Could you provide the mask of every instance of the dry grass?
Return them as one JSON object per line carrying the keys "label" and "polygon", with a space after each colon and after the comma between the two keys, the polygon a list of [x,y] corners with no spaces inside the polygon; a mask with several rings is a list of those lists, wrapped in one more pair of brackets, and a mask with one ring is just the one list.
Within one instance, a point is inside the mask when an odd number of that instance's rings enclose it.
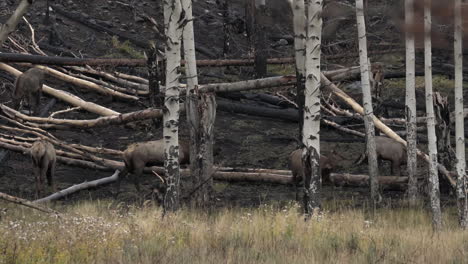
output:
{"label": "dry grass", "polygon": [[8,206],[9,210],[0,221],[0,263],[376,263],[466,263],[468,256],[468,233],[457,228],[455,212],[445,212],[445,229],[437,234],[432,232],[429,216],[425,212],[406,209],[380,210],[374,222],[365,221],[363,212],[355,209],[349,209],[334,213],[325,213],[305,223],[296,205],[281,208],[266,206],[256,209],[225,209],[210,214],[187,210],[162,218],[161,210],[155,207],[135,208],[122,208],[106,201],[89,202],[57,209],[68,212],[60,219],[22,208]]}

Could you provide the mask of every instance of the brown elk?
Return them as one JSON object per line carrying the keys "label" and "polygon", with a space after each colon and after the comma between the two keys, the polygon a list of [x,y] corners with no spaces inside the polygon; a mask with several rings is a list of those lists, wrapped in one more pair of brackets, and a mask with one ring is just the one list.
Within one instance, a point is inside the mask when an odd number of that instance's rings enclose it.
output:
{"label": "brown elk", "polygon": [[[302,149],[297,149],[290,154],[289,159],[289,166],[292,172],[293,179],[293,183],[295,187],[296,191],[296,200],[298,200],[298,191],[297,187],[303,178],[304,172],[302,161]],[[329,177],[331,172],[338,164],[340,162],[344,160],[344,157],[340,156],[334,149],[328,157],[324,155],[320,155],[319,164],[322,178],[324,182],[328,182],[330,179]]]}
{"label": "brown elk", "polygon": [[40,100],[42,92],[42,88],[44,81],[45,74],[44,70],[37,68],[31,68],[18,76],[15,82],[15,87],[12,96],[12,109],[18,110],[21,102],[26,95],[29,108],[30,115],[32,110],[34,115],[36,115],[38,111],[40,104]]}
{"label": "brown elk", "polygon": [[[129,145],[123,154],[123,156],[125,167],[121,174],[120,174],[117,182],[116,195],[120,192],[120,185],[121,179],[127,175],[128,173],[133,174],[133,179],[137,192],[140,192],[139,179],[145,167],[148,166],[163,165],[165,160],[164,145],[164,139],[159,140],[136,143]],[[189,153],[189,143],[185,141],[179,140],[179,164],[187,164],[190,162]]]}
{"label": "brown elk", "polygon": [[[406,164],[407,155],[406,154],[406,149],[404,145],[391,138],[380,136],[376,136],[375,138],[377,158],[379,160],[387,160],[391,162],[391,174],[396,176],[400,176],[401,174],[400,166],[403,164]],[[356,162],[357,165],[361,164],[367,157],[365,152],[360,156]]]}
{"label": "brown elk", "polygon": [[32,160],[33,164],[36,183],[36,199],[40,196],[43,191],[43,186],[47,177],[48,186],[52,186],[53,190],[56,191],[56,187],[53,180],[55,172],[56,158],[56,152],[54,146],[49,142],[45,140],[38,140],[33,143],[30,149],[30,153]]}

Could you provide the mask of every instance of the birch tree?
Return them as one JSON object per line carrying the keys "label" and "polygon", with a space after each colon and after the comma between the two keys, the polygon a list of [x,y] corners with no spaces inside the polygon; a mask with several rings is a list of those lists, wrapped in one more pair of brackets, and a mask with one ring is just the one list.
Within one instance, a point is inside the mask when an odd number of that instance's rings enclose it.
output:
{"label": "birch tree", "polygon": [[7,39],[9,34],[13,32],[22,18],[23,16],[28,10],[31,4],[33,4],[34,0],[22,0],[17,8],[8,20],[4,24],[0,24],[0,47],[2,46],[3,42]]}
{"label": "birch tree", "polygon": [[305,25],[306,21],[306,14],[304,0],[289,0],[293,13],[294,35],[295,62],[296,68],[296,83],[297,103],[299,107],[299,137],[302,142],[303,123],[303,119],[304,97],[304,92],[305,60],[305,49],[306,27]]}
{"label": "birch tree", "polygon": [[405,21],[407,29],[406,32],[406,108],[406,112],[407,148],[407,157],[408,185],[407,195],[411,205],[415,205],[418,193],[416,173],[417,165],[417,147],[416,143],[417,133],[416,129],[417,127],[416,121],[417,115],[415,93],[415,55],[414,32],[408,28],[414,23],[414,0],[405,0]]}
{"label": "birch tree", "polygon": [[424,5],[424,29],[425,73],[425,85],[426,107],[426,114],[428,137],[429,161],[429,187],[430,203],[432,215],[432,222],[435,230],[440,230],[442,225],[440,202],[440,198],[439,183],[437,165],[437,146],[435,130],[435,118],[433,105],[432,72],[432,65],[431,58],[432,60],[431,43],[431,0],[425,0]]}
{"label": "birch tree", "polygon": [[192,187],[194,191],[194,201],[196,205],[203,206],[209,199],[209,192],[212,186],[213,164],[213,145],[214,135],[213,131],[216,112],[216,105],[214,93],[199,93],[196,63],[193,21],[192,8],[192,0],[182,0],[182,13],[185,14],[183,35],[184,51],[186,63],[186,75],[187,79],[186,102],[187,119],[189,124],[191,142],[190,151],[190,165],[192,181]]}
{"label": "birch tree", "polygon": [[364,118],[366,133],[366,142],[369,171],[370,200],[373,212],[380,197],[378,190],[378,183],[377,179],[378,173],[375,139],[375,130],[373,120],[374,116],[373,112],[371,92],[370,90],[369,69],[369,63],[367,53],[367,45],[365,21],[363,6],[363,0],[356,0],[356,10],[357,22],[359,45],[360,65],[362,89],[363,96]]}
{"label": "birch tree", "polygon": [[166,190],[163,205],[165,211],[172,211],[177,210],[179,206],[180,178],[180,168],[178,160],[179,156],[178,129],[179,131],[179,86],[181,55],[180,51],[181,47],[182,27],[180,24],[181,10],[180,0],[164,0],[163,3],[166,38],[166,48],[165,52],[167,61],[166,66],[166,85],[163,114],[163,135],[165,142],[165,163],[164,163],[166,179]]}
{"label": "birch tree", "polygon": [[461,0],[455,0],[454,10],[455,18],[454,50],[455,74],[455,113],[456,153],[457,161],[456,165],[457,173],[457,204],[459,216],[459,223],[462,228],[466,230],[468,223],[468,195],[467,176],[465,172],[466,167],[465,160],[465,146],[464,127],[463,104],[464,103],[463,96],[463,64],[462,41],[462,27]]}
{"label": "birch tree", "polygon": [[319,164],[320,156],[320,97],[321,75],[320,68],[322,17],[322,8],[323,2],[320,0],[307,0],[307,22],[306,55],[305,63],[306,73],[306,79],[304,95],[305,97],[303,134],[302,139],[304,146],[302,157],[304,172],[304,207],[306,215],[311,215],[320,208],[321,201],[320,200],[321,176]]}

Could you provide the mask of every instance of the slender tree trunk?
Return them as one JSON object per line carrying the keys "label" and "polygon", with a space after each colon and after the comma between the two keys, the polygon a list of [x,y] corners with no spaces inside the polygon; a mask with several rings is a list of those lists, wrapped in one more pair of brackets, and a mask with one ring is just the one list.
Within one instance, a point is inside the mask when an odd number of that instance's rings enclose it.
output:
{"label": "slender tree trunk", "polygon": [[181,55],[180,51],[181,47],[182,29],[180,22],[181,10],[181,5],[179,0],[164,0],[164,15],[166,34],[166,56],[167,60],[166,73],[166,84],[163,119],[163,136],[165,140],[165,175],[167,175],[166,182],[166,190],[163,203],[165,212],[177,210],[179,206],[180,188],[180,168],[178,160],[179,156],[179,142],[178,138],[179,122],[179,84]]}
{"label": "slender tree trunk", "polygon": [[256,78],[262,78],[266,76],[267,72],[267,48],[266,41],[267,43],[266,32],[266,19],[267,17],[266,0],[255,0],[255,60],[254,58],[255,64],[255,74]]}
{"label": "slender tree trunk", "polygon": [[194,201],[197,206],[204,206],[209,200],[209,196],[212,185],[213,167],[213,129],[216,110],[214,95],[211,93],[203,94],[199,93],[196,63],[194,37],[192,9],[192,0],[182,0],[183,13],[186,15],[186,21],[183,34],[184,46],[184,51],[186,63],[187,87],[187,97],[186,101],[187,117],[189,125],[191,142],[190,149],[190,162],[191,176],[193,180],[192,185],[194,192]]}
{"label": "slender tree trunk", "polygon": [[366,132],[367,149],[369,172],[370,199],[372,212],[374,212],[376,205],[380,198],[377,179],[378,173],[378,168],[376,152],[375,137],[375,130],[373,120],[374,115],[373,113],[372,100],[370,88],[369,73],[370,68],[368,63],[366,31],[363,9],[363,0],[356,0],[356,7],[357,23],[359,43],[360,64],[362,89],[363,95],[364,117]]}
{"label": "slender tree trunk", "polygon": [[308,22],[306,44],[306,58],[305,62],[306,74],[304,115],[303,138],[302,136],[304,147],[302,157],[304,172],[304,206],[306,215],[310,216],[320,209],[321,203],[320,197],[321,183],[321,176],[319,164],[320,156],[320,89],[321,83],[320,78],[321,74],[320,69],[321,41],[322,19],[321,15],[323,2],[320,0],[307,0],[308,4],[307,14]]}
{"label": "slender tree trunk", "polygon": [[150,103],[152,108],[161,107],[162,105],[162,97],[160,93],[160,81],[161,79],[159,75],[159,63],[157,53],[158,53],[155,45],[152,45],[148,50],[147,69],[148,67],[149,95]]}
{"label": "slender tree trunk", "polygon": [[405,20],[407,28],[406,33],[406,109],[406,113],[407,149],[407,168],[409,180],[407,193],[410,205],[415,206],[418,195],[416,172],[417,168],[417,146],[416,142],[417,136],[417,126],[416,119],[417,117],[415,91],[415,54],[414,33],[408,29],[414,22],[414,0],[405,0]]}
{"label": "slender tree trunk", "polygon": [[305,22],[306,24],[305,7],[304,0],[289,0],[293,12],[294,36],[295,59],[296,67],[296,83],[297,101],[299,113],[299,141],[302,142],[303,123],[303,119],[304,111],[303,113],[305,97],[304,96],[304,87],[305,79],[304,81],[305,71],[305,47],[306,29]]}
{"label": "slender tree trunk", "polygon": [[229,0],[224,0],[222,1],[223,21],[223,31],[224,35],[223,48],[223,58],[227,58],[229,53],[230,47],[230,39],[229,20]]}
{"label": "slender tree trunk", "polygon": [[437,141],[435,131],[435,120],[433,104],[432,79],[432,65],[431,58],[432,60],[431,43],[431,0],[425,0],[424,7],[424,25],[425,33],[424,37],[425,55],[425,74],[426,104],[428,135],[428,140],[429,156],[430,160],[429,165],[429,184],[430,202],[432,214],[432,219],[434,230],[441,230],[442,224],[440,202],[440,198],[439,183],[437,165]]}
{"label": "slender tree trunk", "polygon": [[457,161],[456,165],[457,173],[457,203],[459,218],[459,223],[462,228],[466,229],[468,225],[468,182],[466,173],[465,150],[464,122],[463,103],[464,103],[463,96],[463,70],[462,33],[463,29],[462,27],[461,0],[455,0],[454,10],[455,14],[455,25],[454,48],[455,78],[455,115],[456,151]]}
{"label": "slender tree trunk", "polygon": [[0,47],[2,46],[3,42],[7,39],[9,34],[13,32],[22,18],[24,14],[28,11],[28,9],[33,2],[33,0],[22,0],[15,11],[8,20],[4,24],[0,24]]}

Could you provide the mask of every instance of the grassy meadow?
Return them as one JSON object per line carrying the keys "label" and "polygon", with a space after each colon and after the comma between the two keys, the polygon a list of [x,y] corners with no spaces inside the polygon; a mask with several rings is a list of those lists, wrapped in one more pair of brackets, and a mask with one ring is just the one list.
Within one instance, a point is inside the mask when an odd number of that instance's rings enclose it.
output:
{"label": "grassy meadow", "polygon": [[55,207],[64,214],[60,217],[52,216],[26,208],[0,203],[0,207],[7,208],[0,216],[0,263],[377,263],[468,263],[468,231],[462,231],[457,227],[456,210],[450,209],[445,211],[443,232],[437,233],[432,232],[430,215],[421,210],[405,209],[379,209],[373,221],[366,221],[362,209],[343,208],[334,212],[325,211],[306,223],[297,204],[282,207],[267,205],[254,209],[236,208],[215,210],[209,214],[184,208],[176,214],[162,216],[162,209],[149,205],[138,208],[115,204],[110,201],[95,201]]}

